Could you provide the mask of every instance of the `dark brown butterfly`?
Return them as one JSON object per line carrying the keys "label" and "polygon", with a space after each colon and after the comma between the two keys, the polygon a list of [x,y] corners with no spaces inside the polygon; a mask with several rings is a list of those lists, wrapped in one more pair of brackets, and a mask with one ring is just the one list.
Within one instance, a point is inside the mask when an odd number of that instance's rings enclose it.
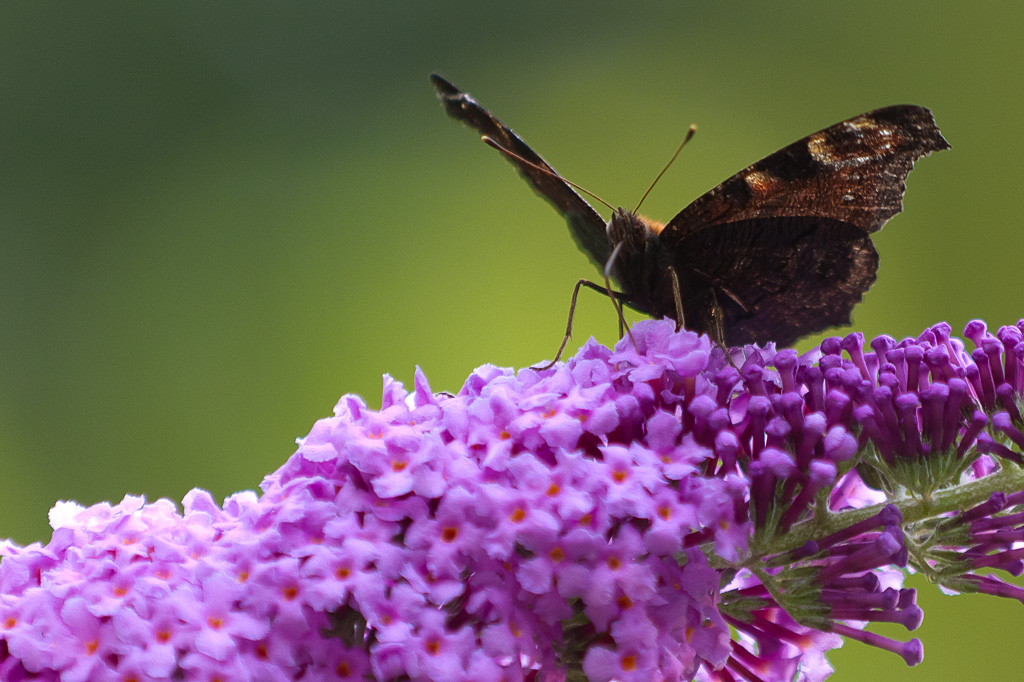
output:
{"label": "dark brown butterfly", "polygon": [[529,146],[470,96],[436,74],[430,78],[448,114],[492,139],[531,186],[564,216],[579,247],[621,287],[621,295],[607,292],[638,311],[657,317],[669,316],[693,331],[709,333],[716,342],[730,346],[773,341],[785,347],[805,335],[851,322],[851,310],[874,281],[879,259],[869,236],[901,210],[906,178],[917,158],[949,147],[928,109],[910,104],[876,109],[836,124],[781,149],[734,175],[690,204],[664,225],[619,207],[607,222]]}

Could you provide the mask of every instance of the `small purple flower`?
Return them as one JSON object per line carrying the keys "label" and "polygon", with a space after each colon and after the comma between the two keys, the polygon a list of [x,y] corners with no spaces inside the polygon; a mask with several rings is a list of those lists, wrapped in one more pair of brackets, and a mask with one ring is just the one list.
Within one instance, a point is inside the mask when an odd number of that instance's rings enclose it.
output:
{"label": "small purple flower", "polygon": [[[412,393],[386,376],[380,411],[348,395],[300,441],[294,455],[262,483],[262,496],[243,491],[218,504],[203,490],[188,493],[179,512],[170,501],[127,497],[118,505],[58,503],[49,516],[55,532],[47,546],[0,543],[0,678],[75,681],[191,679],[489,681],[553,682],[584,674],[589,680],[819,682],[832,672],[824,654],[846,638],[894,652],[912,666],[922,659],[921,643],[885,638],[862,629],[870,622],[894,623],[914,631],[923,618],[914,591],[902,588],[904,566],[926,573],[947,590],[990,594],[1024,601],[1024,591],[990,573],[1024,574],[1024,494],[1013,476],[1024,448],[1024,321],[992,334],[977,320],[966,327],[973,352],[940,324],[911,339],[832,337],[807,354],[749,346],[726,355],[702,336],[676,331],[671,321],[645,321],[611,351],[590,340],[570,362],[542,371],[480,367],[457,394],[434,394],[418,369]],[[985,478],[983,497],[970,483]]]}

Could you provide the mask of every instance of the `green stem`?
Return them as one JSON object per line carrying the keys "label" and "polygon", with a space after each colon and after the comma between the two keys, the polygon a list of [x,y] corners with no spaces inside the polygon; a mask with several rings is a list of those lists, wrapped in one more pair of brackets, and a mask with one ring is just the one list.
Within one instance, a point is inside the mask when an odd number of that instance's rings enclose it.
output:
{"label": "green stem", "polygon": [[[742,562],[743,566],[752,567],[760,564],[762,557],[797,549],[809,541],[829,535],[878,513],[885,505],[894,504],[901,512],[905,525],[944,514],[968,509],[987,500],[995,492],[1013,493],[1024,490],[1024,469],[1003,461],[1001,470],[974,481],[933,492],[927,500],[909,496],[859,509],[827,514],[823,517],[820,513],[813,518],[796,526],[786,534],[766,541],[753,549],[752,555]],[[709,561],[715,568],[738,567],[711,554]]]}

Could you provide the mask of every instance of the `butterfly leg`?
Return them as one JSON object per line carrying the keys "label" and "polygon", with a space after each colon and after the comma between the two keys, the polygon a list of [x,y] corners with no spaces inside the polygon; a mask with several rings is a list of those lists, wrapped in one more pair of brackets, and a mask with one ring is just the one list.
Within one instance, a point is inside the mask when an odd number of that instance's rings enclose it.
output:
{"label": "butterfly leg", "polygon": [[670,275],[672,284],[673,294],[676,311],[676,330],[677,332],[685,326],[681,290],[678,275],[674,268],[670,267],[668,269]]}
{"label": "butterfly leg", "polygon": [[[706,332],[714,343],[723,351],[730,365],[737,369],[729,348],[725,343],[724,316],[724,309],[719,301],[717,292],[721,290],[723,294],[733,301],[746,313],[747,308],[733,292],[715,282],[710,289],[710,313]],[[681,315],[681,300],[677,289],[675,289],[677,310]],[[674,287],[678,287],[678,282],[675,271],[670,269],[672,274]],[[694,270],[711,282],[712,278],[698,270]]]}
{"label": "butterfly leg", "polygon": [[724,318],[724,311],[718,299],[715,289],[711,288],[710,320],[708,334],[714,342],[724,350],[728,350],[725,343]]}
{"label": "butterfly leg", "polygon": [[604,267],[604,277],[607,294],[611,301],[616,311],[619,325],[619,336],[621,339],[624,335],[623,330],[628,334],[630,340],[635,350],[639,351],[638,347],[628,326],[625,320],[621,305],[618,302],[611,285],[610,275],[615,262],[625,243],[626,242],[618,242],[615,246]]}
{"label": "butterfly leg", "polygon": [[[731,352],[725,341],[724,318],[724,310],[719,302],[715,288],[711,288],[710,320],[707,332],[711,339],[718,347],[722,349],[726,359],[734,369],[739,369],[732,358]],[[730,292],[725,292],[731,297]]]}
{"label": "butterfly leg", "polygon": [[554,358],[551,362],[544,365],[531,367],[534,371],[542,371],[548,369],[558,362],[572,334],[572,326],[577,299],[580,288],[585,286],[597,292],[611,297],[613,301],[620,298],[624,299],[627,298],[623,293],[611,291],[610,286],[605,286],[583,279],[579,279],[575,286],[572,295],[565,335]]}

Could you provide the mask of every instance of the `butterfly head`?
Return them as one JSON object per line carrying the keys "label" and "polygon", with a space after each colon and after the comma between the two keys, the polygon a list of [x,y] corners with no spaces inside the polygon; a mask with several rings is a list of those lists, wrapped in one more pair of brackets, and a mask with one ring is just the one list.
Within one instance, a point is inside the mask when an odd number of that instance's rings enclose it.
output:
{"label": "butterfly head", "polygon": [[652,266],[657,262],[659,251],[658,233],[663,226],[627,209],[616,208],[606,226],[606,232],[611,250],[615,254],[608,264],[608,274],[615,278],[626,293],[643,307],[642,301],[647,299],[654,283],[648,280],[658,270]]}
{"label": "butterfly head", "polygon": [[609,242],[613,248],[620,243],[624,245],[621,249],[627,251],[642,248],[648,230],[645,224],[638,214],[620,207],[614,210],[606,226],[606,231]]}

